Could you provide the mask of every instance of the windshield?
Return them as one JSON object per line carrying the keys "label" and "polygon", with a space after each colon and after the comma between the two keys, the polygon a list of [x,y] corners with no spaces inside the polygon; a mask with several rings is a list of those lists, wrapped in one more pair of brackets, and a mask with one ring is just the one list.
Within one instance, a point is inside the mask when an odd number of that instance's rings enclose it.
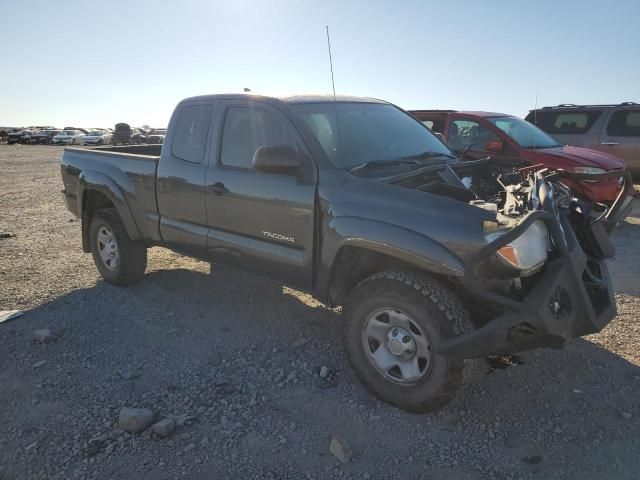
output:
{"label": "windshield", "polygon": [[74,136],[75,135],[75,131],[69,130],[64,130],[60,135]]}
{"label": "windshield", "polygon": [[533,149],[540,149],[558,147],[562,146],[558,142],[549,135],[537,127],[522,119],[515,117],[496,117],[487,119],[504,132],[524,148]]}
{"label": "windshield", "polygon": [[100,131],[91,131],[89,134],[89,136],[102,136],[104,133]]}
{"label": "windshield", "polygon": [[[425,127],[412,117],[392,105],[387,104],[339,102],[340,103],[312,103],[291,105],[311,130],[334,166],[341,169],[348,169],[366,162],[387,162],[391,160],[420,155],[425,152],[433,152],[447,156],[452,156],[452,152]],[[336,126],[336,112],[338,121]]]}

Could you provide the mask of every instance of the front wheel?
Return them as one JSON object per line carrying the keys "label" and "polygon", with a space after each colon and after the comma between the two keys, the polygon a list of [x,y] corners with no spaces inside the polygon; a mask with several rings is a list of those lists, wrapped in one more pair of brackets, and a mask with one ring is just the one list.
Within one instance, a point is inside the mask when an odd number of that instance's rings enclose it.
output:
{"label": "front wheel", "polygon": [[436,343],[472,330],[472,324],[467,311],[454,293],[438,281],[422,274],[410,272],[382,272],[373,275],[358,284],[350,294],[344,310],[343,341],[347,355],[358,377],[380,399],[412,412],[425,413],[440,409],[452,400],[471,372],[473,361],[444,356],[435,352],[433,347]]}
{"label": "front wheel", "polygon": [[105,209],[97,212],[91,220],[90,229],[90,246],[96,266],[102,276],[107,282],[120,286],[127,286],[141,281],[145,273],[147,261],[147,250],[143,244],[130,238],[115,209]]}

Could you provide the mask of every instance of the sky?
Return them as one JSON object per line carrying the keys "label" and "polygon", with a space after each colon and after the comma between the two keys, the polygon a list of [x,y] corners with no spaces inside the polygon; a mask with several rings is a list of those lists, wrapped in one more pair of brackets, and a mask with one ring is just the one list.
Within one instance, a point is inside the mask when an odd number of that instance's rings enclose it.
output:
{"label": "sky", "polygon": [[445,108],[495,111],[523,116],[536,105],[574,104],[640,101],[640,0],[546,0],[509,2],[493,0],[422,1],[246,0],[187,0],[164,2],[160,0],[58,1],[0,0],[0,44],[3,52],[0,64],[0,126],[45,125],[87,127],[108,127],[122,121],[135,125],[166,126],[176,103],[185,97],[203,94],[242,92],[245,87],[259,94],[331,93],[331,83],[325,27],[330,26],[336,93],[382,98],[405,108]]}

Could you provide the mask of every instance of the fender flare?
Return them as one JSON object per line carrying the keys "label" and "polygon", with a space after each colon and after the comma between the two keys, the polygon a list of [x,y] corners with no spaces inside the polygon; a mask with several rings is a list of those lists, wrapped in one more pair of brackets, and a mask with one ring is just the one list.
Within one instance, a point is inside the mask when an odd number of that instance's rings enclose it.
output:
{"label": "fender flare", "polygon": [[93,190],[101,193],[111,201],[116,209],[130,238],[134,240],[142,238],[142,236],[129,207],[123,190],[113,179],[102,173],[94,171],[84,171],[79,175],[78,182],[78,193],[77,197],[78,207],[78,211],[83,221],[83,231],[85,228],[85,212],[83,211],[85,194],[89,191]]}
{"label": "fender flare", "polygon": [[343,247],[348,246],[358,247],[387,255],[408,263],[422,270],[443,276],[463,278],[465,269],[463,261],[444,245],[432,239],[414,231],[392,224],[364,218],[343,216],[335,218],[329,222],[327,234],[323,240],[321,263],[322,267],[317,286],[322,298],[327,298],[332,274],[338,254]]}

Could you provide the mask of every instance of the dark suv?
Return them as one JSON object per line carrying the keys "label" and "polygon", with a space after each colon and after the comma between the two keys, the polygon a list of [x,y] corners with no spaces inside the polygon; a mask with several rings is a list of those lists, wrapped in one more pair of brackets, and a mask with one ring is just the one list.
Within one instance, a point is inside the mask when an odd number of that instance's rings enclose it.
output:
{"label": "dark suv", "polygon": [[632,102],[625,102],[617,105],[585,105],[563,104],[530,111],[525,119],[550,134],[560,142],[565,144],[592,148],[625,159],[627,167],[636,178],[640,177],[640,104]]}

